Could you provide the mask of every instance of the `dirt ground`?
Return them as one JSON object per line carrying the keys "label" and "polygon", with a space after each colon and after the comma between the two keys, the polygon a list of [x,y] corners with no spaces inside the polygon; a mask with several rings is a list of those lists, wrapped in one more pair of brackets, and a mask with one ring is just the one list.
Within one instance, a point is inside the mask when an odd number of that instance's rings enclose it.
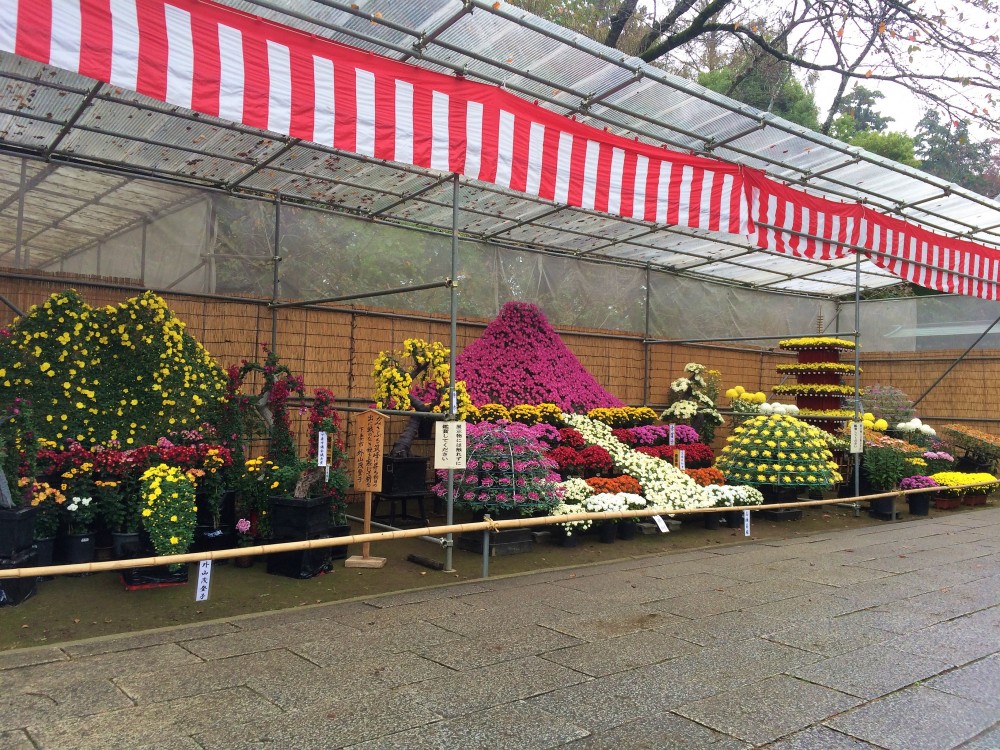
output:
{"label": "dirt ground", "polygon": [[[268,574],[261,558],[250,569],[239,569],[231,564],[214,563],[209,598],[201,602],[194,601],[196,566],[191,566],[189,584],[175,587],[126,592],[117,573],[108,572],[81,577],[64,576],[39,582],[34,596],[15,607],[0,608],[0,650],[53,644],[86,638],[214,620],[244,614],[303,606],[479,579],[482,571],[482,555],[455,549],[453,561],[456,572],[436,571],[406,560],[410,553],[443,562],[444,550],[423,540],[407,539],[372,545],[372,555],[388,558],[383,569],[346,569],[342,560],[334,563],[333,571],[304,581]],[[806,509],[800,521],[771,522],[754,518],[749,539],[744,537],[742,529],[707,530],[697,521],[684,522],[679,530],[665,534],[639,535],[633,540],[601,545],[595,535],[581,535],[578,547],[561,547],[552,539],[536,543],[531,552],[490,558],[490,576],[502,576],[548,569],[570,567],[674,551],[744,543],[750,541],[813,535],[824,531],[887,523],[869,518],[864,510],[857,519],[850,508],[828,506]],[[931,516],[975,511],[965,508],[955,511],[931,511]],[[432,527],[444,521],[431,517]],[[360,553],[352,547],[349,554]]]}

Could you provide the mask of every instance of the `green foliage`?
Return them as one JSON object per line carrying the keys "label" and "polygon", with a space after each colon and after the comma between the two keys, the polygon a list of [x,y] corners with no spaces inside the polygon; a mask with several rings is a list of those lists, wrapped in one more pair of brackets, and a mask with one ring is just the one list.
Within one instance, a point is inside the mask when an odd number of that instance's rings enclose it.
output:
{"label": "green foliage", "polygon": [[28,502],[32,493],[31,487],[19,483],[19,479],[24,478],[34,480],[36,473],[38,445],[34,425],[34,413],[31,403],[23,398],[15,397],[5,410],[0,411],[0,465],[6,478],[11,499],[15,506]]}
{"label": "green foliage", "polygon": [[865,451],[863,458],[862,469],[873,489],[880,492],[888,491],[896,487],[901,479],[907,476],[908,467],[905,455],[900,451],[888,447],[868,446]]}
{"label": "green foliage", "polygon": [[835,111],[844,118],[849,118],[853,126],[853,133],[870,131],[880,133],[885,131],[894,118],[884,116],[875,109],[876,105],[885,97],[882,92],[875,90],[870,90],[861,85],[855,85],[851,92],[844,97]]}
{"label": "green foliage", "polygon": [[1000,195],[1000,144],[997,140],[976,142],[971,138],[968,121],[957,121],[950,123],[943,121],[940,114],[933,110],[928,110],[918,124],[915,142],[917,156],[921,158],[924,171],[989,197]]}
{"label": "green foliage", "polygon": [[755,60],[748,70],[729,67],[699,74],[698,82],[707,88],[738,100],[762,110],[771,112],[785,119],[813,130],[819,130],[818,109],[813,96],[792,74],[790,66],[769,61]]}
{"label": "green foliage", "polygon": [[856,132],[848,141],[850,144],[908,166],[917,168],[921,167],[921,162],[914,157],[915,145],[912,137],[904,133],[892,131],[887,132],[865,131]]}

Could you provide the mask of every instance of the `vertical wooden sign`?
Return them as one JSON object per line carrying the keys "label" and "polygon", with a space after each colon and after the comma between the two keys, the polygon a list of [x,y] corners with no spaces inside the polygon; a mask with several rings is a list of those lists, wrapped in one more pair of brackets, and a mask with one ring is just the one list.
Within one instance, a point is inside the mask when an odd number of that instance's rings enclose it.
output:
{"label": "vertical wooden sign", "polygon": [[[354,489],[364,492],[364,523],[363,534],[371,533],[372,493],[382,491],[382,462],[386,417],[372,409],[354,416],[353,427],[355,438],[355,447],[353,453],[353,469]],[[370,543],[366,542],[362,546],[362,556],[350,556],[345,562],[345,567],[370,567],[379,568],[385,565],[385,558],[370,557]]]}
{"label": "vertical wooden sign", "polygon": [[354,488],[359,491],[372,492],[380,492],[382,487],[382,462],[386,417],[373,409],[353,416],[353,427],[355,438],[353,469]]}

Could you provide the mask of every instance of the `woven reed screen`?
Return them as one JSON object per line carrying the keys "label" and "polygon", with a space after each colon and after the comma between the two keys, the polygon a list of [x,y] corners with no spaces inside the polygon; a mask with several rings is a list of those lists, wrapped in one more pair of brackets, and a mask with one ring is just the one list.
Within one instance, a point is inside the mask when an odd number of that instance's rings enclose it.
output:
{"label": "woven reed screen", "polygon": [[[385,308],[357,308],[348,310],[283,309],[278,312],[277,352],[294,373],[303,373],[308,393],[318,386],[331,389],[339,399],[356,399],[355,405],[363,406],[372,395],[371,365],[379,350],[400,348],[404,339],[414,337],[449,342],[448,320],[409,319]],[[577,329],[563,333],[563,340],[598,381],[628,404],[665,405],[668,400],[670,382],[681,375],[687,362],[699,362],[721,372],[722,390],[737,385],[767,393],[780,381],[775,364],[792,361],[787,353],[749,350],[721,346],[656,344],[648,347],[649,376],[645,374],[646,348],[639,339],[608,337],[606,332]],[[163,294],[172,310],[185,322],[189,330],[223,366],[263,357],[262,346],[271,343],[271,314],[266,301],[243,301],[175,294]],[[932,423],[940,423],[935,416],[986,420],[1000,415],[1000,387],[995,386],[1000,368],[1000,350],[978,351],[958,365],[920,406],[919,413]],[[862,385],[892,384],[916,399],[961,352],[933,352],[862,355]],[[66,280],[30,279],[0,276],[0,293],[23,310],[68,286]],[[124,281],[119,285],[82,277],[72,282],[91,306],[117,304],[137,292]],[[458,327],[458,351],[480,335],[488,320],[462,321]],[[387,440],[392,441],[406,422],[398,418],[390,421]],[[0,326],[10,322],[14,314],[4,306],[0,307]],[[975,426],[1000,433],[1000,426],[981,420]],[[303,415],[296,415],[296,422],[304,423]]]}

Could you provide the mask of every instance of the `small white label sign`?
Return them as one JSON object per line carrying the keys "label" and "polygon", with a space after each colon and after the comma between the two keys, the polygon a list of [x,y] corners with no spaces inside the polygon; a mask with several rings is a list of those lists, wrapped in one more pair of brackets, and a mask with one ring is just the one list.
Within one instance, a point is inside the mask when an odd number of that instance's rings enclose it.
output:
{"label": "small white label sign", "polygon": [[201,560],[199,564],[198,578],[196,590],[196,601],[208,600],[211,580],[212,564],[212,560]]}
{"label": "small white label sign", "polygon": [[466,469],[466,423],[462,421],[443,421],[436,423],[435,446],[435,460],[434,465],[435,469]]}
{"label": "small white label sign", "polygon": [[743,510],[744,532],[744,536],[749,537],[750,535],[750,510]]}
{"label": "small white label sign", "polygon": [[676,442],[676,425],[673,423],[669,423],[669,445],[673,446]]}
{"label": "small white label sign", "polygon": [[324,467],[328,466],[328,433],[325,431],[319,431],[317,434],[317,465],[320,467]]}
{"label": "small white label sign", "polygon": [[669,528],[661,516],[655,515],[651,517],[662,533],[669,533]]}
{"label": "small white label sign", "polygon": [[862,422],[852,421],[851,424],[851,438],[850,452],[853,454],[859,454],[863,453],[864,443],[864,427]]}
{"label": "small white label sign", "polygon": [[678,467],[681,471],[685,471],[686,467],[685,450],[677,450],[678,458]]}

